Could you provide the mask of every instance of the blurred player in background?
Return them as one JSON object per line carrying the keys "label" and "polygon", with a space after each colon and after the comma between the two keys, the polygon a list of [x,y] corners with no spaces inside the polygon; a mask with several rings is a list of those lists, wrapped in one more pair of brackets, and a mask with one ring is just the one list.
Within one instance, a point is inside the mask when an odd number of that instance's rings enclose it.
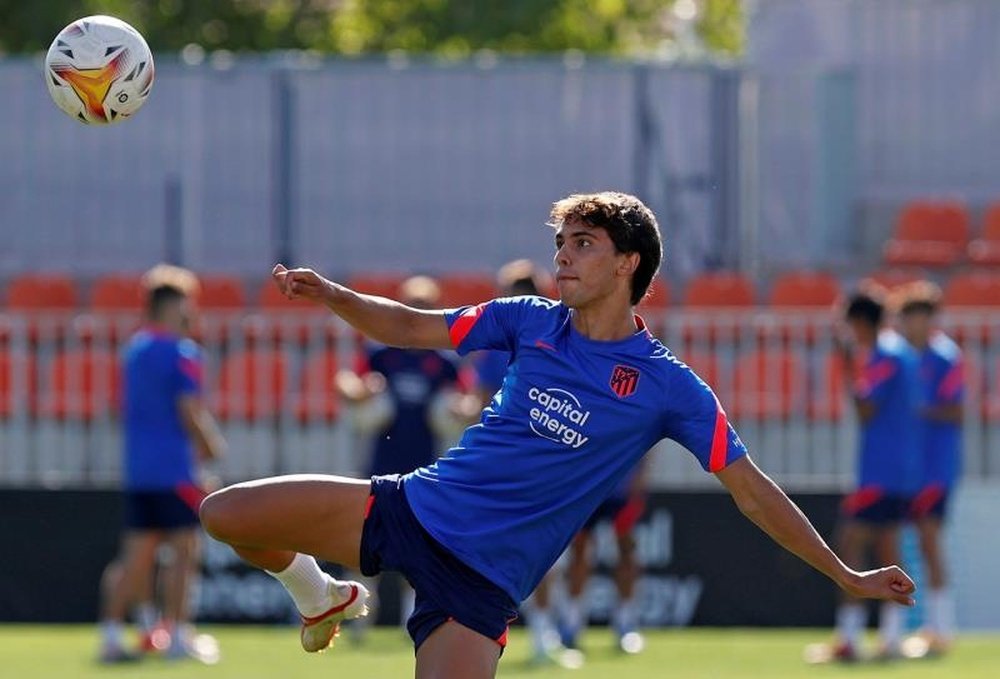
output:
{"label": "blurred player in background", "polygon": [[131,337],[123,352],[123,394],[125,526],[121,552],[102,579],[101,659],[104,663],[132,660],[137,656],[123,645],[123,623],[129,606],[146,598],[139,612],[140,624],[148,632],[154,616],[148,601],[154,591],[152,581],[157,553],[163,544],[169,546],[174,562],[162,571],[164,578],[163,625],[168,636],[167,657],[176,658],[191,657],[207,662],[217,661],[218,649],[206,635],[194,635],[188,612],[188,587],[197,565],[199,524],[197,510],[205,494],[198,482],[197,461],[214,459],[222,453],[225,444],[202,398],[202,360],[198,346],[188,337],[198,283],[191,271],[161,264],[144,274],[143,286],[146,296],[147,324]]}
{"label": "blurred player in background", "polygon": [[[480,407],[474,396],[460,393],[458,360],[440,350],[401,348],[368,343],[355,371],[341,371],[336,378],[340,394],[355,406],[358,421],[365,421],[362,430],[372,435],[372,452],[367,472],[368,476],[403,474],[433,463],[442,444],[441,434],[448,432],[447,419],[452,418],[462,428],[480,412]],[[414,276],[403,282],[398,291],[399,301],[414,308],[431,309],[438,304],[440,293],[438,283],[428,276]],[[403,623],[409,618],[414,606],[413,589],[401,582],[401,614]],[[369,606],[374,609],[374,596]]]}
{"label": "blurred player in background", "polygon": [[[839,554],[851,567],[860,568],[873,547],[877,564],[899,563],[899,530],[919,485],[920,463],[920,424],[918,418],[920,391],[917,355],[901,334],[887,328],[885,291],[873,285],[865,285],[848,300],[844,317],[846,327],[838,338],[860,428],[857,489],[842,502],[839,531]],[[845,596],[837,609],[836,622],[837,639],[833,645],[815,645],[807,648],[807,660],[814,662],[857,660],[867,617],[864,602]],[[887,658],[899,656],[903,630],[902,609],[896,602],[883,601],[879,614],[880,655]]]}
{"label": "blurred player in background", "polygon": [[925,644],[925,648],[909,643],[911,655],[939,654],[945,651],[954,635],[954,605],[949,591],[942,535],[942,526],[954,487],[960,475],[961,439],[964,387],[962,353],[957,344],[937,327],[936,318],[940,307],[941,291],[934,283],[923,281],[907,285],[899,291],[899,318],[901,331],[918,353],[920,360],[920,378],[923,389],[923,404],[919,415],[923,426],[922,470],[921,487],[911,506],[911,515],[917,526],[922,554],[930,587],[926,600],[926,632],[914,640]]}
{"label": "blurred player in background", "polygon": [[589,518],[571,544],[571,559],[568,571],[568,597],[564,608],[561,628],[563,644],[569,648],[578,649],[579,634],[586,625],[589,615],[585,601],[586,586],[593,568],[592,548],[595,528],[602,522],[610,521],[614,530],[618,551],[618,559],[614,569],[614,578],[618,597],[611,622],[617,638],[618,649],[626,653],[640,653],[644,647],[644,640],[639,630],[639,613],[635,595],[636,584],[641,572],[635,552],[634,528],[645,513],[647,494],[647,457],[643,459],[623,480]]}
{"label": "blurred player in background", "polygon": [[438,349],[510,351],[513,356],[501,389],[457,445],[431,465],[405,475],[360,480],[327,475],[296,475],[246,482],[213,493],[201,504],[201,521],[210,534],[231,545],[244,560],[267,571],[285,586],[304,619],[299,638],[305,651],[315,652],[330,646],[342,620],[365,615],[367,592],[360,583],[336,580],[320,571],[314,555],[373,575],[383,570],[400,570],[415,587],[418,603],[407,625],[415,646],[417,678],[484,679],[495,676],[511,619],[583,524],[654,443],[666,436],[680,442],[726,487],[741,510],[772,537],[856,596],[893,599],[912,605],[913,582],[897,566],[861,573],[848,568],[831,550],[792,501],[754,465],[712,391],[652,336],[634,310],[658,270],[663,249],[655,217],[637,198],[615,191],[562,198],[551,211],[560,302],[537,297],[503,298],[457,309],[428,311],[353,291],[306,269],[273,268],[274,282],[285,295],[322,304],[371,338],[396,346]]}

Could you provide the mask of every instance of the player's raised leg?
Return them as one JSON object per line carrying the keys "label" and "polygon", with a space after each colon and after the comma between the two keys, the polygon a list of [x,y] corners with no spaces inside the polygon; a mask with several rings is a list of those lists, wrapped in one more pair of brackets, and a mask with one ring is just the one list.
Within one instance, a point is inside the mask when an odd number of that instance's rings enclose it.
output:
{"label": "player's raised leg", "polygon": [[357,569],[359,564],[361,534],[370,490],[370,482],[342,477],[318,475],[291,475],[237,484],[211,494],[201,505],[201,521],[210,535],[229,544],[247,562],[268,572],[285,585],[303,618],[302,645],[308,652],[322,650],[331,644],[342,621],[367,614],[367,589],[355,582],[336,580],[320,570],[314,557]]}
{"label": "player's raised leg", "polygon": [[456,622],[451,621],[439,626],[418,648],[416,656],[416,679],[492,679],[495,675],[502,648],[498,642]]}

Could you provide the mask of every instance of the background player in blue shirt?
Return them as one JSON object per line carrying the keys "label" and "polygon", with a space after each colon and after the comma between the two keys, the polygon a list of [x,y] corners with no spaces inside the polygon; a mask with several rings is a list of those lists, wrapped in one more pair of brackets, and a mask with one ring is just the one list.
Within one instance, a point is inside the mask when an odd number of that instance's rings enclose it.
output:
{"label": "background player in blue shirt", "polygon": [[[886,313],[884,291],[874,286],[865,286],[848,299],[845,315],[849,339],[843,346],[845,365],[860,428],[856,491],[843,500],[838,552],[845,562],[857,568],[862,564],[869,549],[874,548],[877,563],[885,564],[899,561],[899,529],[919,486],[920,438],[918,415],[920,400],[917,357],[912,348],[901,335],[885,327]],[[837,640],[833,646],[813,646],[808,651],[809,659],[816,661],[832,659],[847,661],[856,659],[866,619],[865,608],[861,602],[848,596],[839,605],[837,615]],[[894,601],[884,601],[880,609],[880,653],[886,656],[898,655],[902,634],[902,611]]]}
{"label": "background player in blue shirt", "polygon": [[930,586],[926,604],[927,617],[926,642],[928,652],[940,653],[946,650],[954,634],[954,605],[949,591],[942,536],[942,526],[951,495],[961,473],[961,429],[963,413],[964,384],[962,354],[957,344],[936,326],[936,317],[940,307],[941,290],[931,282],[921,281],[906,286],[899,292],[900,330],[919,354],[923,402],[920,412],[923,435],[921,487],[911,505],[911,515],[917,526],[923,558]]}
{"label": "background player in blue shirt", "polygon": [[153,589],[151,582],[157,550],[162,543],[170,544],[176,558],[166,572],[164,618],[170,637],[168,653],[172,658],[190,656],[209,661],[206,638],[194,639],[188,623],[188,584],[197,565],[198,507],[205,494],[197,483],[197,459],[212,459],[221,454],[224,444],[212,417],[202,402],[202,361],[199,347],[188,336],[198,282],[190,271],[162,264],[145,273],[143,284],[146,294],[147,324],[132,336],[123,351],[123,395],[125,532],[120,554],[104,579],[101,660],[109,663],[133,658],[122,643],[122,626],[127,608]]}
{"label": "background player in blue shirt", "polygon": [[506,636],[506,623],[597,506],[655,442],[667,436],[681,443],[726,486],[743,512],[777,540],[855,595],[912,603],[913,582],[896,566],[861,573],[845,566],[783,492],[753,464],[712,391],[648,332],[632,308],[642,299],[659,266],[662,249],[654,215],[636,198],[618,192],[570,196],[557,202],[551,212],[560,303],[537,297],[506,298],[449,311],[417,310],[386,299],[358,294],[307,269],[274,268],[274,280],[288,297],[319,301],[371,338],[387,344],[410,347],[506,350],[514,355],[502,388],[460,442],[432,465],[405,476],[360,480],[318,475],[287,476],[239,484],[209,495],[200,508],[203,526],[249,562],[272,573],[286,587],[304,618],[300,641],[308,652],[328,647],[342,619],[363,615],[365,592],[355,583],[336,581],[320,572],[313,555],[373,574],[383,569],[402,571],[417,591],[417,607],[408,625],[416,647],[416,676],[493,678]]}

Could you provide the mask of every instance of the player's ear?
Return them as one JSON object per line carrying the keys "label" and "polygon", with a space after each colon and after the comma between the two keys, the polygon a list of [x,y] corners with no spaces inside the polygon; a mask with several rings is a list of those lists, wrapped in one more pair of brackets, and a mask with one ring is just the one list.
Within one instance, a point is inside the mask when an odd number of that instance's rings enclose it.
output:
{"label": "player's ear", "polygon": [[617,270],[618,274],[624,276],[632,276],[640,264],[641,255],[637,252],[623,254]]}

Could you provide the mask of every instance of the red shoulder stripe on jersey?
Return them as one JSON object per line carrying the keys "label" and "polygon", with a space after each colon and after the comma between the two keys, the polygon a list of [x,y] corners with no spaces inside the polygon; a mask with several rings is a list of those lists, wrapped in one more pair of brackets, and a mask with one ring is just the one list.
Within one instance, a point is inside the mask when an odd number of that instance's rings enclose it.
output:
{"label": "red shoulder stripe on jersey", "polygon": [[725,468],[726,464],[728,443],[728,424],[726,414],[716,398],[717,411],[710,456],[709,465],[709,471],[714,473],[720,471]]}
{"label": "red shoulder stripe on jersey", "polygon": [[488,303],[483,303],[476,306],[467,308],[462,314],[455,319],[449,330],[450,338],[453,346],[456,350],[472,329],[483,313]]}
{"label": "red shoulder stripe on jersey", "polygon": [[947,372],[939,385],[938,392],[939,398],[946,399],[954,398],[962,388],[964,379],[962,363],[955,363]]}
{"label": "red shoulder stripe on jersey", "polygon": [[856,391],[863,397],[868,396],[878,386],[893,376],[896,371],[896,365],[891,359],[885,358],[865,367],[856,385]]}

